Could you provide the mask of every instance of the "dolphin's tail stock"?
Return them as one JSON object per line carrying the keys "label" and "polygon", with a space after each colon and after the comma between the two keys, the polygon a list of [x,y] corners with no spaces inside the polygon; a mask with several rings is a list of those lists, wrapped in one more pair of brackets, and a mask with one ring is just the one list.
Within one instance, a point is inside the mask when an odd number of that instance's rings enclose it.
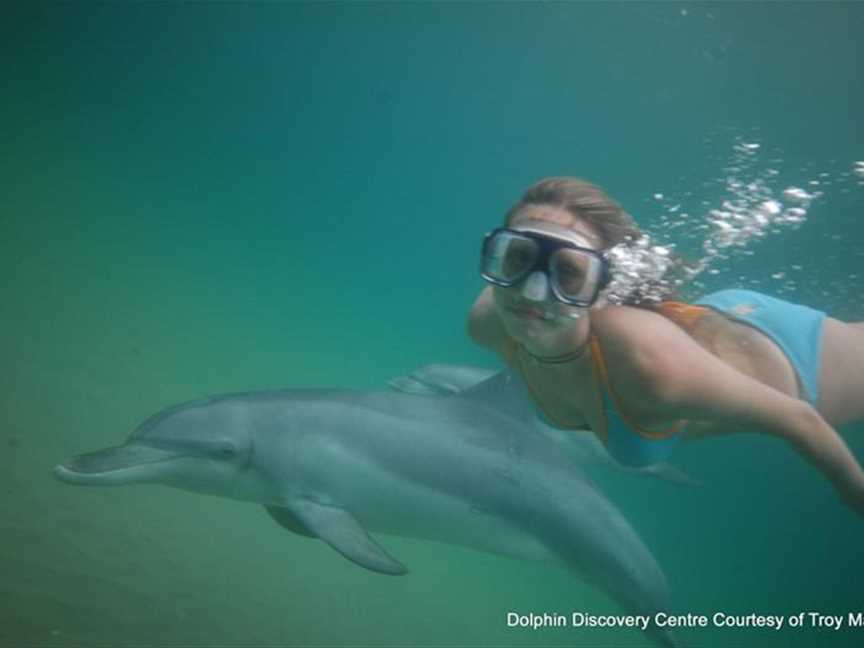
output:
{"label": "dolphin's tail stock", "polygon": [[[669,592],[666,577],[657,561],[621,513],[598,492],[591,488],[573,489],[574,497],[565,502],[559,502],[547,510],[549,517],[546,522],[558,530],[546,530],[546,543],[576,575],[605,592],[629,614],[649,618],[644,632],[659,646],[670,648],[681,648],[682,644],[674,632],[655,623],[655,615],[660,612],[669,612]],[[586,520],[591,520],[591,527],[586,527]]]}

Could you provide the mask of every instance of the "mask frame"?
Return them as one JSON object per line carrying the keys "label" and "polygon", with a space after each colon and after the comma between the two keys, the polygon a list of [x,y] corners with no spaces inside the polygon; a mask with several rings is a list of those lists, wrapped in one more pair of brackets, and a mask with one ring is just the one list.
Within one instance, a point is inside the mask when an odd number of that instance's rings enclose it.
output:
{"label": "mask frame", "polygon": [[[581,307],[589,307],[597,301],[600,293],[609,283],[611,279],[610,260],[605,251],[581,246],[567,239],[550,234],[542,234],[535,231],[527,231],[503,227],[499,227],[487,233],[484,238],[481,252],[480,273],[483,279],[489,283],[503,287],[512,287],[521,283],[534,272],[539,270],[545,274],[552,293],[559,302],[569,305]],[[586,298],[571,297],[562,291],[556,274],[550,270],[550,261],[553,255],[561,249],[572,249],[595,258],[600,264],[594,287]],[[536,255],[532,263],[528,264],[510,279],[492,273],[490,267],[493,263],[496,238],[505,233],[513,238],[530,240],[536,246]]]}

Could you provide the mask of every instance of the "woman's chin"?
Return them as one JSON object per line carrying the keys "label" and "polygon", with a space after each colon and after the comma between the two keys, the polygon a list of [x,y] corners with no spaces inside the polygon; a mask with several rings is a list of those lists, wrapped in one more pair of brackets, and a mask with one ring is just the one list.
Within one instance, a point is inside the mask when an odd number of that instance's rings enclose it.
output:
{"label": "woman's chin", "polygon": [[514,314],[509,314],[504,321],[505,327],[509,335],[518,341],[523,343],[528,340],[535,340],[541,336],[547,335],[552,329],[553,320],[548,319],[538,316],[526,316]]}

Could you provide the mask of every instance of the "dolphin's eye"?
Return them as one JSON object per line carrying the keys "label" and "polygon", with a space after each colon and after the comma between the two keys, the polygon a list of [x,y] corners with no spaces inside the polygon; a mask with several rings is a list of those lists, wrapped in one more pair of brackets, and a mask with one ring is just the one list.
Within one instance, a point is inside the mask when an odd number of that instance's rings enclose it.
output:
{"label": "dolphin's eye", "polygon": [[217,451],[218,456],[225,459],[230,459],[237,455],[237,449],[235,445],[231,443],[226,442],[226,443],[219,444]]}

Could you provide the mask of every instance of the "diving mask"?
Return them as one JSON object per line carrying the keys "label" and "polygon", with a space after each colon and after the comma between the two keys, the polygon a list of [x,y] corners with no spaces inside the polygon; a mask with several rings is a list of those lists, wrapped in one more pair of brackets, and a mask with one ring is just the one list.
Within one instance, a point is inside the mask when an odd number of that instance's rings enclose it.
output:
{"label": "diving mask", "polygon": [[541,279],[534,273],[542,273],[556,300],[569,305],[587,307],[593,305],[600,292],[609,282],[609,261],[603,252],[579,245],[563,234],[559,236],[549,232],[526,228],[522,229],[498,228],[486,235],[483,243],[481,259],[481,275],[487,282],[504,287],[512,287],[526,280],[535,281]]}

